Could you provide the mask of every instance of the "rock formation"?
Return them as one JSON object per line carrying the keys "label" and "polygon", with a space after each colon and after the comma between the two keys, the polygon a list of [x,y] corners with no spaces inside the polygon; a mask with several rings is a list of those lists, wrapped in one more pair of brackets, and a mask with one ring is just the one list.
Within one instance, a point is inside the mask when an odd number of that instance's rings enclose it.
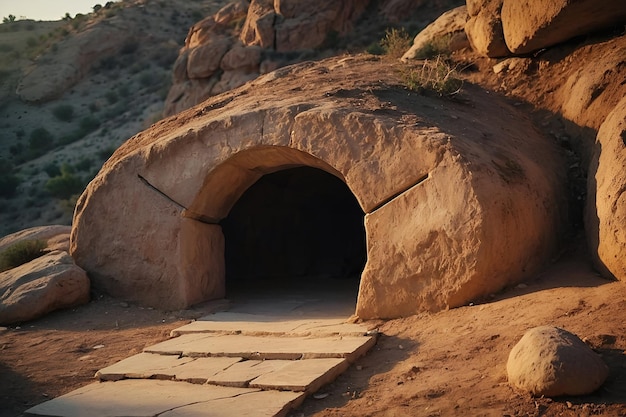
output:
{"label": "rock formation", "polygon": [[303,64],[274,71],[240,88],[211,99],[194,108],[159,123],[136,136],[118,149],[78,201],[71,238],[71,252],[78,264],[89,272],[94,286],[116,296],[153,306],[176,309],[209,299],[225,296],[224,236],[220,224],[245,191],[265,175],[297,167],[309,167],[330,173],[345,183],[365,214],[367,261],[361,279],[356,312],[361,318],[389,318],[459,306],[526,278],[549,260],[561,233],[564,185],[559,154],[515,109],[475,87],[467,86],[467,105],[406,91],[394,67],[368,55]]}
{"label": "rock formation", "polygon": [[536,396],[584,395],[592,393],[602,385],[608,375],[608,368],[599,356],[575,335],[562,329],[549,326],[543,326],[528,330],[510,353],[507,364],[507,372],[510,384],[517,388],[531,393]]}
{"label": "rock formation", "polygon": [[626,164],[626,98],[623,98],[610,114],[600,128],[598,133],[588,177],[588,194],[586,218],[586,228],[589,245],[594,257],[596,267],[606,276],[614,277],[622,281],[626,280],[626,194],[626,174],[623,169]]}
{"label": "rock formation", "polygon": [[525,55],[557,44],[579,36],[606,29],[626,22],[626,9],[620,0],[612,0],[608,2],[598,2],[591,0],[581,0],[573,1],[561,0],[548,2],[539,0],[521,2],[516,0],[467,0],[469,19],[465,29],[473,48],[480,54],[490,57],[499,57],[511,55]]}
{"label": "rock formation", "polygon": [[410,49],[400,58],[404,61],[414,59],[425,58],[422,55],[424,50],[433,50],[437,48],[434,44],[443,43],[446,50],[452,52],[469,46],[468,39],[465,32],[465,26],[467,18],[467,11],[466,6],[460,6],[443,14],[436,20],[422,31],[417,34]]}
{"label": "rock formation", "polygon": [[90,297],[90,282],[84,270],[76,266],[72,258],[68,255],[71,226],[51,225],[32,228],[17,232],[0,239],[0,253],[11,246],[23,241],[34,240],[43,240],[47,242],[44,255],[27,263],[7,271],[0,273],[0,324],[8,324],[35,319],[55,310],[77,306],[88,302]]}

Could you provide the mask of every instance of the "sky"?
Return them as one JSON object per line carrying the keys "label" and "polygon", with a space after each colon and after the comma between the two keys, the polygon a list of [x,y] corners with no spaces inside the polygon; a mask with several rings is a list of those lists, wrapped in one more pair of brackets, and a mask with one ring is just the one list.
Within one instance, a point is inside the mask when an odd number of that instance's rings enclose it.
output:
{"label": "sky", "polygon": [[18,19],[25,18],[36,20],[60,20],[67,12],[73,17],[78,13],[86,14],[93,11],[93,6],[96,4],[104,5],[108,0],[0,0],[0,19],[12,14]]}

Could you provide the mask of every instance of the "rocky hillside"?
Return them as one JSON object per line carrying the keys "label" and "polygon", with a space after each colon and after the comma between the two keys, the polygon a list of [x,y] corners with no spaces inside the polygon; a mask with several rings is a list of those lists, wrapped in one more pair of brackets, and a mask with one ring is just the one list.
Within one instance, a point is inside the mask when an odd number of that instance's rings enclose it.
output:
{"label": "rocky hillside", "polygon": [[108,4],[87,15],[80,15],[57,22],[18,21],[0,25],[0,231],[0,235],[30,226],[54,223],[69,224],[75,198],[117,146],[134,134],[161,118],[164,99],[169,89],[171,68],[184,41],[189,26],[204,16],[217,10],[220,2],[210,1],[131,1]]}
{"label": "rocky hillside", "polygon": [[[95,12],[55,22],[18,21],[0,25],[0,218],[0,235],[36,225],[70,223],[76,197],[113,151],[128,138],[168,114],[187,108],[206,97],[227,90],[274,68],[303,60],[316,59],[346,52],[380,51],[379,41],[387,29],[403,27],[411,34],[417,33],[444,11],[463,2],[458,0],[419,1],[397,0],[375,0],[363,2],[342,2],[342,7],[334,6],[336,18],[329,19],[325,9],[334,2],[310,10],[283,2],[275,12],[269,1],[266,8],[250,15],[247,23],[248,1],[204,0],[188,1],[127,0],[93,8]],[[263,43],[261,34],[245,29],[270,18],[280,33],[303,34],[296,39],[285,39],[281,48]],[[196,52],[196,62],[216,67],[211,71],[191,65],[188,75],[186,58],[195,47],[207,42],[207,34],[213,40]],[[252,65],[244,65],[249,55],[241,54],[242,36],[250,37],[258,56]],[[227,51],[232,68],[223,69],[220,60]],[[275,19],[279,12],[301,17],[284,20]],[[223,51],[215,49],[216,39],[222,40]],[[211,26],[217,16],[221,23]]]}

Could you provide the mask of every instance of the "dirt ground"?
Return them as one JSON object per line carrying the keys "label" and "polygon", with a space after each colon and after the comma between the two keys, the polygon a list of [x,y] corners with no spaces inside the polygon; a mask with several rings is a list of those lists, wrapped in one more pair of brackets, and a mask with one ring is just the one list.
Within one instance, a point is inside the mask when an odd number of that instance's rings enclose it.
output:
{"label": "dirt ground", "polygon": [[[382,335],[373,350],[350,367],[348,371],[319,392],[330,394],[322,399],[308,398],[301,407],[291,413],[291,417],[310,416],[386,416],[626,416],[626,326],[622,314],[626,306],[626,283],[608,281],[599,277],[590,266],[584,243],[579,239],[551,267],[528,282],[494,295],[482,303],[433,314],[425,314],[378,323]],[[92,382],[94,373],[99,369],[141,351],[145,347],[168,338],[170,331],[211,310],[206,306],[170,313],[143,308],[103,296],[97,296],[90,304],[75,309],[56,312],[42,319],[4,330],[0,334],[0,417],[19,416],[27,408]],[[527,329],[541,325],[555,325],[576,333],[599,353],[610,367],[610,376],[601,389],[593,395],[570,398],[537,398],[515,391],[507,384],[505,366],[509,351]]]}

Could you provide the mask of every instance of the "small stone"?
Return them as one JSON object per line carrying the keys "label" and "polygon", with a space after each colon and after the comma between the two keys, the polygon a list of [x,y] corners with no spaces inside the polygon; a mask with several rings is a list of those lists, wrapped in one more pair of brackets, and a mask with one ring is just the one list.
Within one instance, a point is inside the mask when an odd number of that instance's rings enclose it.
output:
{"label": "small stone", "polygon": [[328,393],[318,393],[313,395],[313,398],[319,400],[326,398],[331,394]]}
{"label": "small stone", "polygon": [[130,305],[126,302],[121,302],[119,303],[120,307],[124,308],[128,308],[129,306]]}
{"label": "small stone", "polygon": [[398,348],[401,350],[405,349],[403,348],[405,347],[401,344],[397,346],[399,347]]}
{"label": "small stone", "polygon": [[520,289],[524,289],[528,287],[528,285],[523,283],[518,284],[515,288]]}
{"label": "small stone", "polygon": [[98,345],[93,346],[92,350],[93,349],[95,350],[100,349],[105,347],[105,345],[101,344],[100,344]]}
{"label": "small stone", "polygon": [[568,409],[571,409],[573,405],[570,401],[566,401],[566,405]]}
{"label": "small stone", "polygon": [[356,369],[360,371],[361,370],[364,368],[360,365],[358,365],[357,364]]}

